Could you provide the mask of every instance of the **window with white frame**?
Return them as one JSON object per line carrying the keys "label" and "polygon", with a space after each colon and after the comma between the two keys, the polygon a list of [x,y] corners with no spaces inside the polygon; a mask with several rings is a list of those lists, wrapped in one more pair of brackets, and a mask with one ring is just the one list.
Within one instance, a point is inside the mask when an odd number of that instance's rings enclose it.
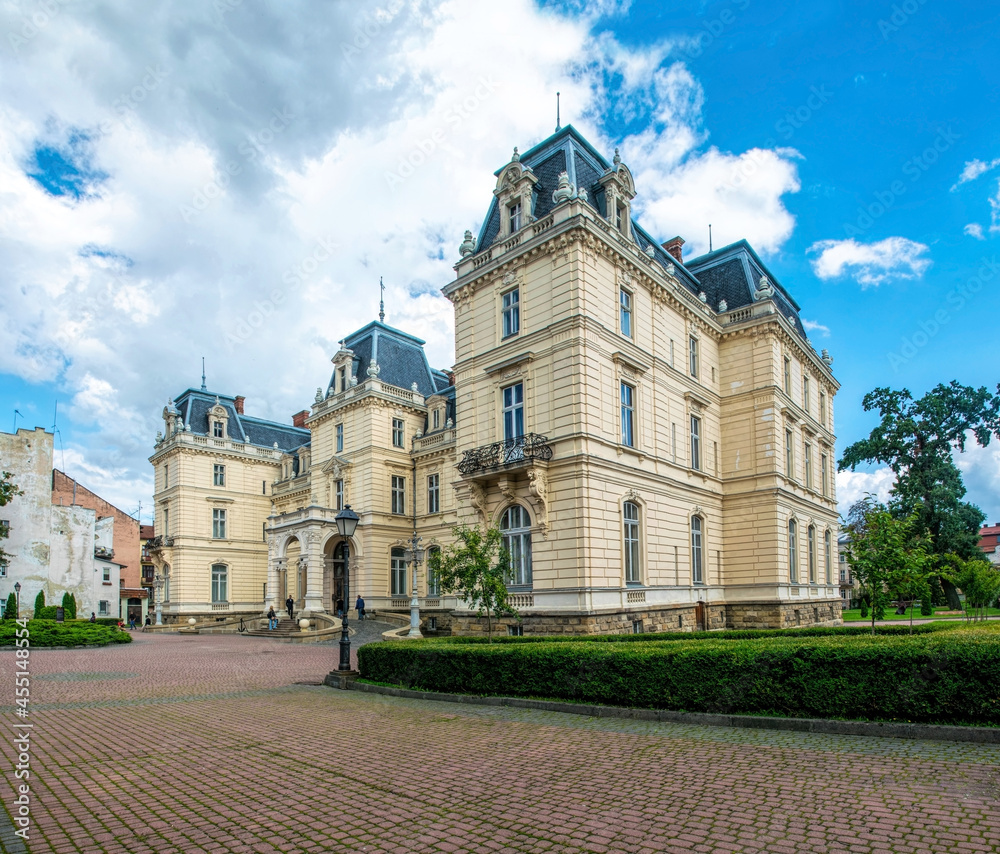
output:
{"label": "window with white frame", "polygon": [[785,393],[790,397],[792,392],[792,386],[791,361],[789,357],[785,356],[783,359],[783,385]]}
{"label": "window with white frame", "polygon": [[427,551],[427,596],[439,596],[441,593],[439,574],[433,569],[434,559],[435,555],[439,556],[441,551],[440,547],[432,546]]}
{"label": "window with white frame", "polygon": [[805,485],[807,489],[812,489],[812,447],[810,443],[806,442],[804,445],[804,467]]}
{"label": "window with white frame", "polygon": [[821,494],[825,497],[827,496],[828,472],[828,456],[825,454],[821,454]]}
{"label": "window with white frame", "polygon": [[224,564],[216,564],[212,566],[211,587],[212,603],[223,603],[228,601],[228,567]]}
{"label": "window with white frame", "polygon": [[222,421],[215,420],[217,421],[213,421],[213,437],[218,438],[224,438],[224,426]]}
{"label": "window with white frame", "polygon": [[432,429],[436,430],[440,428],[440,409],[435,409],[432,413]]}
{"label": "window with white frame", "polygon": [[394,418],[392,420],[392,443],[393,447],[404,448],[404,419]]}
{"label": "window with white frame", "polygon": [[335,509],[340,510],[344,509],[344,480],[341,479],[336,480],[334,485],[335,489]]}
{"label": "window with white frame", "polygon": [[815,527],[810,525],[807,531],[808,564],[809,576],[809,584],[816,584],[816,532]]}
{"label": "window with white frame", "polygon": [[520,323],[519,288],[508,291],[502,295],[502,333],[503,339],[519,333]]}
{"label": "window with white frame", "polygon": [[792,429],[786,429],[785,436],[786,476],[790,479],[794,479],[794,464],[793,441]]}
{"label": "window with white frame", "polygon": [[704,584],[703,559],[703,521],[700,516],[695,515],[691,517],[691,576],[693,584]]}
{"label": "window with white frame", "polygon": [[391,478],[391,513],[395,515],[405,515],[405,477],[393,475]]}
{"label": "window with white frame", "polygon": [[164,489],[169,488],[169,464],[165,463],[163,468],[164,478]]}
{"label": "window with white frame", "polygon": [[692,335],[689,339],[689,370],[691,376],[697,378],[699,375],[699,358],[698,339]]}
{"label": "window with white frame", "polygon": [[341,453],[344,449],[344,427],[343,423],[338,423],[335,428],[335,453]]}
{"label": "window with white frame", "polygon": [[169,536],[170,532],[170,517],[169,508],[164,507],[163,511],[164,531],[164,536]]}
{"label": "window with white frame", "polygon": [[432,514],[440,512],[440,475],[436,473],[428,476],[427,481],[427,513]]}
{"label": "window with white frame", "polygon": [[511,440],[524,435],[524,394],[522,382],[502,389],[504,440]]}
{"label": "window with white frame", "polygon": [[788,524],[788,547],[789,569],[789,579],[791,583],[798,583],[797,548],[797,525],[795,520],[790,520]]}
{"label": "window with white frame", "polygon": [[634,422],[634,401],[635,391],[634,387],[624,382],[620,382],[621,444],[630,447],[635,447]]}
{"label": "window with white frame", "polygon": [[530,517],[525,509],[519,505],[512,505],[503,514],[500,524],[504,547],[510,556],[510,571],[508,582],[511,586],[530,586],[532,582],[531,547]]}
{"label": "window with white frame", "polygon": [[163,591],[163,601],[165,602],[170,600],[170,590],[171,570],[169,565],[165,565],[162,573],[164,582]]}
{"label": "window with white frame", "polygon": [[622,335],[631,338],[632,336],[632,294],[624,289],[620,289],[620,331]]}
{"label": "window with white frame", "polygon": [[807,413],[809,412],[810,400],[810,379],[808,375],[803,374],[802,387],[802,404],[803,410]]}
{"label": "window with white frame", "polygon": [[392,596],[402,596],[407,594],[407,577],[405,555],[405,550],[401,548],[392,548],[390,558],[390,592]]}
{"label": "window with white frame", "polygon": [[0,561],[0,577],[7,577],[8,569],[8,565],[6,562]]}
{"label": "window with white frame", "polygon": [[641,583],[640,547],[639,508],[636,503],[628,501],[623,504],[623,521],[625,576],[626,583]]}
{"label": "window with white frame", "polygon": [[341,366],[343,367],[338,368],[338,376],[339,382],[338,384],[340,392],[346,391],[347,387],[347,371],[346,366]]}
{"label": "window with white frame", "polygon": [[109,566],[104,566],[102,574],[102,581],[105,583],[111,583],[111,570]]}
{"label": "window with white frame", "polygon": [[827,585],[832,584],[832,538],[831,533],[828,529],[824,535],[825,580]]}
{"label": "window with white frame", "polygon": [[100,600],[98,604],[98,616],[109,616],[110,612],[110,602],[107,600]]}
{"label": "window with white frame", "polygon": [[691,445],[691,468],[697,470],[701,470],[701,419],[696,416],[691,416],[690,421]]}
{"label": "window with white frame", "polygon": [[213,464],[213,485],[222,487],[225,486],[225,465],[219,464]]}
{"label": "window with white frame", "polygon": [[826,394],[821,391],[819,397],[819,420],[821,425],[825,427],[826,425]]}
{"label": "window with white frame", "polygon": [[509,228],[509,232],[512,234],[521,228],[522,220],[522,206],[520,200],[508,206]]}
{"label": "window with white frame", "polygon": [[219,509],[213,509],[213,539],[226,539],[227,513],[226,509]]}

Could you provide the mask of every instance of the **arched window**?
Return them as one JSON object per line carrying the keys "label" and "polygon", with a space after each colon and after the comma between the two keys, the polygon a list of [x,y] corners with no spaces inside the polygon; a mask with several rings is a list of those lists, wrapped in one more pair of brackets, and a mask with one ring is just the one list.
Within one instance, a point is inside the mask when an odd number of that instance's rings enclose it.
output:
{"label": "arched window", "polygon": [[390,591],[392,596],[402,596],[407,594],[405,551],[403,548],[394,548],[391,550],[390,573]]}
{"label": "arched window", "polygon": [[331,596],[334,614],[338,611],[338,603],[342,603],[345,598],[345,554],[349,555],[344,541],[339,541],[332,551],[332,589]]}
{"label": "arched window", "polygon": [[797,526],[794,519],[789,521],[788,526],[788,544],[789,566],[789,579],[791,583],[798,583],[797,558]]}
{"label": "arched window", "polygon": [[212,603],[223,603],[228,601],[228,567],[223,564],[216,564],[212,566],[211,589]]}
{"label": "arched window", "polygon": [[697,516],[691,516],[691,559],[692,583],[697,584],[704,584],[703,563],[703,523],[701,517]]}
{"label": "arched window", "polygon": [[629,501],[624,503],[623,507],[625,583],[641,583],[639,509],[637,504]]}
{"label": "arched window", "polygon": [[441,549],[437,546],[433,546],[427,549],[427,596],[432,597],[439,596],[441,592],[440,587],[439,578],[432,568],[432,558],[436,555],[440,555]]}
{"label": "arched window", "polygon": [[832,584],[832,543],[831,532],[827,530],[824,536],[825,541],[824,545],[825,567],[825,574],[826,584]]}
{"label": "arched window", "polygon": [[808,555],[809,579],[810,584],[816,584],[816,532],[814,526],[809,526],[807,533]]}
{"label": "arched window", "polygon": [[513,586],[531,586],[532,580],[530,517],[525,509],[518,505],[513,505],[506,510],[501,518],[500,527],[503,534],[503,544],[510,556],[510,576],[509,583]]}

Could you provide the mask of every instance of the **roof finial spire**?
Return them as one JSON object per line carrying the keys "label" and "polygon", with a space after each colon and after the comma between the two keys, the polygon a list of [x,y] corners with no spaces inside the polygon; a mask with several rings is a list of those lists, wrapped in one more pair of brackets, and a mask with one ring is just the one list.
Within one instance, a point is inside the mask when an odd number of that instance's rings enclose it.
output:
{"label": "roof finial spire", "polygon": [[385,289],[382,277],[380,275],[380,309],[379,316],[380,322],[384,322],[385,317],[384,304],[384,291]]}
{"label": "roof finial spire", "polygon": [[712,228],[711,224],[708,225],[709,233],[709,250],[711,253],[712,249],[712,239],[711,228]]}
{"label": "roof finial spire", "polygon": [[205,358],[203,355],[202,360],[202,376],[201,391],[207,391],[205,371]]}
{"label": "roof finial spire", "polygon": [[557,121],[555,131],[557,133],[561,130],[560,109],[560,92],[557,91]]}

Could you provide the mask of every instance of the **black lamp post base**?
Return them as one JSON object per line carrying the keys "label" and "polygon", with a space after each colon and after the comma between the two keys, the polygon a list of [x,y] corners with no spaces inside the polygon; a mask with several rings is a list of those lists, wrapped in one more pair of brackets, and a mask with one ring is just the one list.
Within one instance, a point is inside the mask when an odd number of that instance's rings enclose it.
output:
{"label": "black lamp post base", "polygon": [[324,681],[324,685],[334,688],[341,689],[349,689],[351,685],[360,675],[358,671],[341,671],[337,670],[329,673]]}

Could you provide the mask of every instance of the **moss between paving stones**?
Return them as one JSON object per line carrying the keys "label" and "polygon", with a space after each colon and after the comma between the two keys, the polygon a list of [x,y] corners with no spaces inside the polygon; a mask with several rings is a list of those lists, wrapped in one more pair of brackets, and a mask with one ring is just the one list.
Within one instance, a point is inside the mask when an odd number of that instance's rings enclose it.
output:
{"label": "moss between paving stones", "polygon": [[1000,724],[1000,624],[900,636],[892,632],[873,636],[776,636],[748,639],[714,637],[680,641],[638,636],[628,644],[561,641],[486,644],[449,639],[441,641],[375,643],[358,649],[361,678],[371,681],[440,692],[541,698],[675,711],[963,724]]}
{"label": "moss between paving stones", "polygon": [[[131,635],[112,626],[103,625],[86,621],[71,621],[60,623],[50,620],[29,620],[27,625],[30,648],[86,646],[103,646],[115,643],[129,643],[132,639]],[[21,627],[11,621],[2,621],[0,625],[0,646],[14,646],[16,637],[15,632]]]}

